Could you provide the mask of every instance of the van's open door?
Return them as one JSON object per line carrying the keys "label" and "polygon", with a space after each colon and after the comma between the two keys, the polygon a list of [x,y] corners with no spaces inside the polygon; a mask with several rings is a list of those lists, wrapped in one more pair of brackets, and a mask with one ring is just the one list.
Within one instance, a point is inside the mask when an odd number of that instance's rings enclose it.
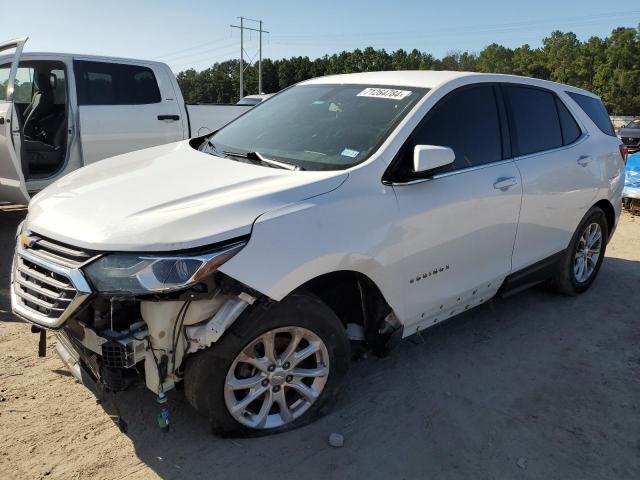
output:
{"label": "van's open door", "polygon": [[[21,132],[13,102],[14,85],[20,57],[22,50],[27,38],[8,41],[0,44],[0,55],[8,53],[13,50],[13,58],[10,65],[3,63],[0,67],[0,201],[6,201],[19,204],[28,203],[29,199],[21,166],[20,155]],[[8,72],[8,75],[2,74]]]}

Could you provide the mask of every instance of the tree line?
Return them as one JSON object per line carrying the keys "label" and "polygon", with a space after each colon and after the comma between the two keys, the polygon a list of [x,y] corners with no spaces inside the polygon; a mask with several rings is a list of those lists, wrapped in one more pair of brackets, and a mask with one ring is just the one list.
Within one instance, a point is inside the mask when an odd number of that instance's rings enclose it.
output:
{"label": "tree line", "polygon": [[[580,41],[574,33],[557,31],[544,38],[540,48],[532,48],[527,44],[513,49],[494,43],[479,52],[453,51],[439,59],[428,53],[415,49],[409,52],[402,49],[391,52],[370,47],[328,55],[312,60],[305,56],[282,59],[263,59],[263,93],[273,93],[298,82],[314,77],[333,74],[386,70],[443,70],[489,72],[521,75],[565,83],[592,91],[601,96],[611,115],[640,115],[640,23],[637,28],[615,28],[607,38],[592,37],[585,41]],[[180,72],[177,78],[187,103],[235,103],[239,98],[239,60],[229,60],[216,63],[200,72],[190,69]],[[245,94],[258,93],[258,73],[257,64],[246,67],[244,78]]]}

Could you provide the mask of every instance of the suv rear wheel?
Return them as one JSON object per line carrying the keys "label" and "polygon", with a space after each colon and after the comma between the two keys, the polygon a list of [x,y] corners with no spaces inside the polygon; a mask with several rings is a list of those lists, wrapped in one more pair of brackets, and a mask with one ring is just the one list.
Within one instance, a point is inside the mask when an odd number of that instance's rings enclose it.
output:
{"label": "suv rear wheel", "polygon": [[599,207],[593,207],[585,216],[574,234],[558,273],[550,282],[554,290],[567,295],[575,295],[586,291],[594,280],[598,273],[604,258],[608,237],[608,227],[605,214]]}
{"label": "suv rear wheel", "polygon": [[349,360],[349,346],[343,325],[332,310],[315,296],[304,294],[293,294],[269,308],[259,305],[240,317],[214,346],[198,353],[188,360],[185,373],[185,395],[195,409],[209,418],[214,433],[230,436],[254,436],[288,430],[306,424],[321,415],[335,395],[348,368]]}

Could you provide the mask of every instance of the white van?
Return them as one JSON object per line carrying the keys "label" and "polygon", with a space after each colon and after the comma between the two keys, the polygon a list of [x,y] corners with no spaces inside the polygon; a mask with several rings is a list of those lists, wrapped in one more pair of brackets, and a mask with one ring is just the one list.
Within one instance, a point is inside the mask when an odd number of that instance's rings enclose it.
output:
{"label": "white van", "polygon": [[0,201],[27,203],[30,196],[64,175],[81,167],[109,157],[132,151],[185,139],[214,131],[248,110],[252,106],[234,105],[185,105],[179,86],[173,73],[166,64],[151,61],[56,53],[22,53],[26,38],[0,44]]}

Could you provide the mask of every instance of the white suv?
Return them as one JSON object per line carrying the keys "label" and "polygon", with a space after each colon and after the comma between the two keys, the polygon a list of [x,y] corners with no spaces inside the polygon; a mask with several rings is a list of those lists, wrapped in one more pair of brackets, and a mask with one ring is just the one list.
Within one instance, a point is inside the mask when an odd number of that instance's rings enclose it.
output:
{"label": "white suv", "polygon": [[210,136],[129,153],[81,169],[61,179],[36,196],[19,231],[12,280],[13,312],[38,328],[55,330],[58,352],[77,378],[118,392],[141,377],[162,402],[166,392],[182,381],[189,402],[209,419],[215,432],[250,436],[293,428],[317,417],[336,394],[347,370],[353,343],[382,353],[393,339],[408,336],[491,299],[548,279],[557,290],[570,295],[585,291],[596,277],[620,212],[625,156],[600,99],[592,93],[565,85],[514,76],[452,72],[406,71],[329,76],[306,81],[287,89]]}

